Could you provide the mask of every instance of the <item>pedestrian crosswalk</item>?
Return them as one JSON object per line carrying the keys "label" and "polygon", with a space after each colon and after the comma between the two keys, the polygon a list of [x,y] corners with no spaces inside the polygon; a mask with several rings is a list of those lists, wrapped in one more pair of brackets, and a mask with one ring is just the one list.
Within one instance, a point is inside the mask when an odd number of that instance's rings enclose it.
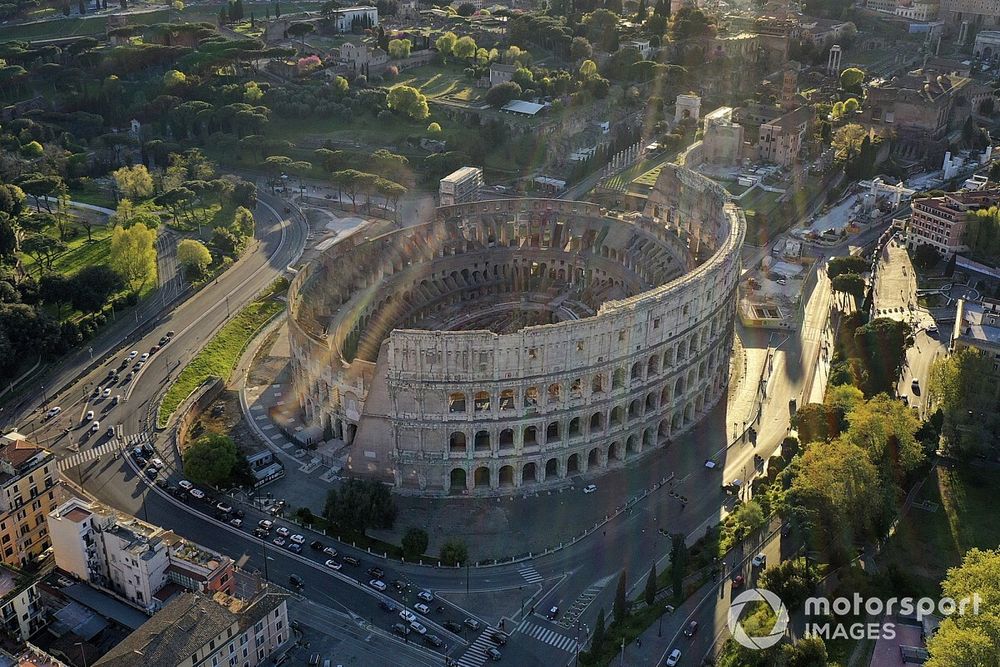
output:
{"label": "pedestrian crosswalk", "polygon": [[490,637],[498,629],[487,626],[477,639],[472,643],[462,656],[455,664],[459,667],[481,667],[489,661],[488,649],[496,646]]}
{"label": "pedestrian crosswalk", "polygon": [[577,642],[574,637],[566,636],[545,627],[532,623],[526,619],[518,626],[517,631],[557,648],[571,653],[575,651],[577,647]]}
{"label": "pedestrian crosswalk", "polygon": [[544,580],[543,578],[532,565],[524,565],[516,569],[528,583],[538,583]]}
{"label": "pedestrian crosswalk", "polygon": [[66,458],[59,461],[59,470],[64,471],[115,452],[119,451],[120,448],[118,439],[111,440],[91,449],[86,449],[73,454]]}
{"label": "pedestrian crosswalk", "polygon": [[123,449],[129,449],[144,444],[152,444],[149,435],[145,433],[138,433],[119,438],[113,438],[95,447],[79,451],[59,461],[59,470],[64,471],[110,454],[114,454]]}

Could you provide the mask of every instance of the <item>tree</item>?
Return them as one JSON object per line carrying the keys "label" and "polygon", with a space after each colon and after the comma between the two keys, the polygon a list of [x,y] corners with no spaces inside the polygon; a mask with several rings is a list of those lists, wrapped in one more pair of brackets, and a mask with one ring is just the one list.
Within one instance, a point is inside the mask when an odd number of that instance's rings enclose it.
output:
{"label": "tree", "polygon": [[441,56],[445,59],[449,56],[452,55],[454,47],[457,41],[457,36],[452,32],[446,32],[435,40],[435,47]]}
{"label": "tree", "polygon": [[457,13],[459,16],[466,17],[472,16],[476,11],[475,7],[472,3],[464,2],[459,5],[457,9]]}
{"label": "tree", "polygon": [[909,324],[887,318],[877,318],[854,330],[854,342],[868,375],[866,385],[863,389],[868,397],[882,392],[894,393],[896,380],[900,375],[908,345],[912,342]]}
{"label": "tree", "polygon": [[857,123],[850,123],[837,129],[833,136],[832,145],[835,150],[836,159],[846,162],[854,158],[860,151],[861,146],[865,138],[869,136],[869,130]]}
{"label": "tree", "polygon": [[388,42],[388,54],[394,59],[402,59],[406,58],[410,55],[412,44],[409,39],[393,39]]}
{"label": "tree", "polygon": [[844,114],[853,114],[859,109],[860,105],[857,99],[852,97],[846,100],[843,105],[843,110]]}
{"label": "tree", "polygon": [[671,559],[670,568],[674,594],[676,600],[681,600],[683,593],[683,581],[687,566],[688,550],[685,537],[683,533],[675,533],[670,535],[671,543]]}
{"label": "tree", "polygon": [[937,632],[927,640],[927,648],[931,658],[924,664],[928,667],[970,667],[996,664],[996,657],[1000,652],[1000,550],[986,550],[973,548],[964,555],[961,565],[950,569],[942,585],[943,594],[955,601],[970,600],[978,594],[979,604],[975,612],[967,606],[965,613],[956,613],[949,616],[941,623]]}
{"label": "tree", "polygon": [[831,258],[828,262],[827,269],[827,275],[831,280],[837,276],[844,273],[851,273],[862,274],[868,270],[869,266],[869,262],[862,257],[853,255],[841,256]]}
{"label": "tree", "polygon": [[474,58],[477,50],[476,42],[469,36],[463,36],[456,41],[453,47],[452,51],[456,58],[467,60]]}
{"label": "tree", "polygon": [[351,478],[338,489],[331,489],[328,494],[324,509],[324,516],[344,530],[361,534],[370,527],[382,529],[391,528],[397,515],[397,508],[387,487],[376,480],[361,480]]}
{"label": "tree", "polygon": [[651,566],[649,574],[648,573],[644,591],[644,600],[649,607],[654,603],[657,591],[657,585],[656,581],[657,577],[655,561]]}
{"label": "tree", "polygon": [[304,40],[305,36],[313,32],[315,28],[312,23],[304,22],[298,22],[290,25],[287,30],[289,37],[300,39],[300,50],[304,48]]}
{"label": "tree", "polygon": [[866,285],[864,279],[859,275],[855,273],[846,273],[836,276],[831,282],[831,286],[834,291],[848,294],[854,296],[858,303],[863,302]]}
{"label": "tree", "polygon": [[154,245],[156,232],[139,223],[127,228],[117,227],[113,230],[108,258],[110,266],[123,278],[128,289],[137,294],[146,285],[155,280],[157,267],[157,258]]}
{"label": "tree", "polygon": [[439,134],[443,131],[439,123],[433,122],[428,125],[427,129],[427,133],[432,135]]}
{"label": "tree", "polygon": [[928,244],[919,244],[913,252],[912,260],[915,267],[923,271],[931,269],[940,262],[941,256],[937,249]]}
{"label": "tree", "polygon": [[672,16],[669,25],[669,30],[672,40],[677,41],[694,37],[711,36],[715,34],[715,26],[703,11],[695,7],[685,6]]}
{"label": "tree", "polygon": [[840,82],[842,89],[848,92],[862,94],[861,86],[865,77],[865,72],[859,69],[851,67],[843,70],[840,76]]}
{"label": "tree", "polygon": [[593,50],[589,40],[582,36],[573,37],[570,47],[570,53],[572,58],[576,61],[587,59],[592,56]]}
{"label": "tree", "polygon": [[619,576],[617,586],[615,598],[613,606],[613,613],[614,623],[621,623],[628,614],[627,587],[627,573],[624,569]]}
{"label": "tree", "polygon": [[847,414],[848,427],[843,438],[848,442],[862,448],[876,466],[902,489],[904,476],[913,471],[923,462],[925,455],[921,445],[915,436],[920,424],[915,412],[901,402],[882,393],[869,400],[859,404]]}
{"label": "tree", "polygon": [[145,165],[139,164],[137,165],[123,167],[112,172],[112,176],[116,184],[117,189],[120,195],[135,201],[144,199],[152,195],[154,188],[153,179]]}
{"label": "tree", "polygon": [[582,79],[589,79],[596,75],[598,71],[596,63],[592,60],[583,60],[578,71]]}
{"label": "tree", "polygon": [[421,120],[427,118],[429,111],[426,97],[416,88],[406,85],[398,85],[390,88],[387,97],[387,106],[391,109],[403,114],[414,120]]}
{"label": "tree", "polygon": [[212,259],[210,251],[199,241],[192,239],[184,239],[179,242],[177,249],[177,262],[191,275],[200,277],[211,263]]}
{"label": "tree", "polygon": [[996,439],[1000,429],[1000,417],[997,413],[992,375],[993,362],[988,355],[972,348],[959,348],[950,355],[936,359],[931,366],[927,400],[930,405],[940,408],[943,416],[942,435],[945,449],[958,456],[968,457],[985,452]]}
{"label": "tree", "polygon": [[468,565],[468,549],[466,545],[463,541],[455,539],[449,539],[442,546],[440,554],[440,559],[442,564],[450,566],[464,564]]}
{"label": "tree", "polygon": [[175,69],[171,69],[164,74],[163,79],[164,86],[169,89],[186,84],[186,74]]}
{"label": "tree", "polygon": [[418,528],[409,528],[403,536],[401,542],[404,557],[408,560],[416,560],[426,553],[429,542],[429,537],[425,530]]}
{"label": "tree", "polygon": [[591,654],[599,654],[601,651],[602,645],[605,639],[606,630],[605,623],[605,609],[601,607],[598,614],[591,640]]}
{"label": "tree", "polygon": [[781,653],[780,664],[790,667],[828,667],[828,656],[826,647],[822,637],[812,635],[799,638],[794,644],[781,644]]}
{"label": "tree", "polygon": [[104,265],[90,265],[80,270],[74,277],[72,283],[72,303],[74,308],[83,312],[98,312],[107,304],[110,297],[124,287],[124,282],[121,276],[109,267]]}
{"label": "tree", "polygon": [[488,90],[485,96],[485,101],[492,106],[496,108],[501,108],[511,101],[520,97],[522,93],[522,89],[520,85],[513,81],[508,81],[493,86]]}
{"label": "tree", "polygon": [[778,595],[789,610],[794,611],[798,610],[812,591],[816,580],[815,567],[811,572],[805,559],[792,559],[782,561],[778,564],[767,569],[761,574],[760,586]]}
{"label": "tree", "polygon": [[238,460],[238,451],[235,443],[232,438],[219,434],[207,434],[200,437],[190,444],[183,453],[184,475],[193,482],[217,488],[228,481]]}

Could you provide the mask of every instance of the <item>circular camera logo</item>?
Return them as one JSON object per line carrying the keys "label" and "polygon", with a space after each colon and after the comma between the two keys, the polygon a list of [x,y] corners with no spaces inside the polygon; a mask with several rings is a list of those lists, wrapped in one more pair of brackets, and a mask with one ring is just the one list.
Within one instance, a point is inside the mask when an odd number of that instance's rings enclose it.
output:
{"label": "circular camera logo", "polygon": [[[741,645],[747,648],[761,650],[769,648],[777,644],[783,637],[789,621],[788,612],[781,600],[777,595],[765,589],[753,588],[744,591],[734,598],[731,604],[728,617],[728,627],[734,639]],[[752,636],[748,634],[741,624],[740,619],[743,610],[746,605],[753,602],[765,602],[777,617],[771,632],[763,636]]]}

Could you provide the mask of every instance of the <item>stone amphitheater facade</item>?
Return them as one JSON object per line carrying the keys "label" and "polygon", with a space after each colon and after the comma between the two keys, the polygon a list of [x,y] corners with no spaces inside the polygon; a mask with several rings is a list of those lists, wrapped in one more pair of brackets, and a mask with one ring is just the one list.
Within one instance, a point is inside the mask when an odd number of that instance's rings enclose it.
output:
{"label": "stone amphitheater facade", "polygon": [[392,482],[400,491],[425,494],[514,493],[524,487],[559,484],[569,476],[594,476],[671,443],[672,436],[690,428],[726,393],[745,218],[722,187],[683,168],[668,165],[661,173],[643,211],[617,217],[590,203],[543,199],[482,201],[439,208],[433,221],[372,237],[357,235],[338,242],[296,276],[288,294],[293,387],[308,422],[349,444],[348,472]]}

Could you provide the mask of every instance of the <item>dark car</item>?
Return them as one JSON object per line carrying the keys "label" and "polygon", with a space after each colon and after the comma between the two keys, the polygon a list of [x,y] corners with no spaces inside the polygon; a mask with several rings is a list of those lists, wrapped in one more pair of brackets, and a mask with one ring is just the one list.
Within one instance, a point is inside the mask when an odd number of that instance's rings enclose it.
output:
{"label": "dark car", "polygon": [[550,620],[554,620],[558,617],[559,613],[559,606],[552,606],[548,612],[547,617]]}
{"label": "dark car", "polygon": [[506,634],[499,631],[495,631],[490,635],[490,639],[496,644],[502,646],[507,644],[508,638]]}
{"label": "dark car", "polygon": [[318,540],[314,540],[310,543],[310,547],[315,550],[321,550],[325,547],[324,546],[322,542]]}
{"label": "dark car", "polygon": [[360,566],[360,561],[356,558],[352,556],[343,556],[342,560],[345,563],[352,566]]}
{"label": "dark car", "polygon": [[395,633],[405,637],[411,632],[411,629],[407,626],[401,623],[397,623],[392,626],[392,631]]}
{"label": "dark car", "polygon": [[697,633],[698,627],[698,622],[692,620],[685,629],[683,633],[685,637],[691,638]]}
{"label": "dark car", "polygon": [[463,631],[463,627],[461,624],[454,621],[449,620],[442,623],[443,627],[451,632],[456,633],[460,633]]}
{"label": "dark car", "polygon": [[294,588],[299,589],[304,588],[304,581],[299,576],[295,574],[291,574],[289,577],[289,582]]}
{"label": "dark car", "polygon": [[396,607],[391,603],[383,599],[379,599],[379,607],[383,610],[390,613],[396,611]]}
{"label": "dark car", "polygon": [[486,652],[489,657],[492,661],[499,661],[502,659],[502,655],[500,651],[493,647],[489,647]]}
{"label": "dark car", "polygon": [[397,580],[393,581],[393,586],[397,592],[402,592],[406,590],[407,584],[401,580]]}
{"label": "dark car", "polygon": [[438,636],[431,634],[425,634],[422,638],[425,643],[431,646],[438,648],[442,647],[445,643]]}
{"label": "dark car", "polygon": [[465,626],[474,631],[478,631],[480,629],[481,625],[479,621],[473,618],[466,618],[463,622]]}
{"label": "dark car", "polygon": [[287,549],[293,553],[300,554],[302,550],[300,545],[295,543],[291,543],[287,545]]}
{"label": "dark car", "polygon": [[380,567],[374,566],[367,570],[367,574],[377,579],[382,579],[385,575],[384,571]]}

